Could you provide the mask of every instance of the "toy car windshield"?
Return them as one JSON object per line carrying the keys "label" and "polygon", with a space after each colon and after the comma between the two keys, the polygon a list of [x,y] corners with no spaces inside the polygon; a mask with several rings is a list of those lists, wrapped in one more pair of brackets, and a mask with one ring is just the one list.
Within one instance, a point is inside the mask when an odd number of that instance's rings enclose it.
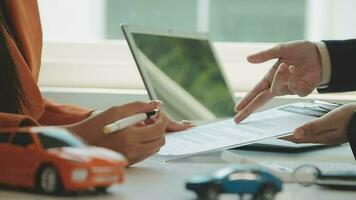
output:
{"label": "toy car windshield", "polygon": [[81,148],[86,146],[86,144],[84,143],[78,138],[74,136],[67,132],[62,132],[53,131],[49,132],[42,132],[38,133],[38,137],[44,149],[56,148],[65,147],[74,147]]}

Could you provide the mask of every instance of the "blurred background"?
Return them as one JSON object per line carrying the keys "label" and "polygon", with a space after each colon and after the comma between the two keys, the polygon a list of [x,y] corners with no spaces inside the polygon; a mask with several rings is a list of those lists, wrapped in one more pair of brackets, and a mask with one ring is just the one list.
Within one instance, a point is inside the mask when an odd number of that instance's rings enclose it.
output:
{"label": "blurred background", "polygon": [[44,91],[63,90],[75,93],[71,88],[82,89],[75,91],[83,92],[83,89],[107,89],[102,93],[120,92],[117,90],[125,90],[134,93],[144,94],[144,87],[130,52],[121,32],[120,23],[171,28],[191,32],[203,32],[209,34],[228,80],[237,96],[241,96],[258,82],[275,61],[257,65],[252,65],[246,61],[246,56],[250,54],[270,47],[278,43],[296,40],[308,40],[317,41],[325,39],[339,39],[356,38],[356,13],[354,9],[356,5],[356,0],[188,0],[49,0],[38,0],[39,3],[45,43],[40,83]]}
{"label": "blurred background", "polygon": [[44,30],[45,40],[72,40],[111,39],[122,39],[122,34],[119,27],[120,23],[168,27],[188,31],[209,32],[213,41],[243,42],[278,42],[305,39],[317,40],[354,37],[356,33],[356,26],[351,25],[356,19],[356,14],[353,10],[356,6],[356,1],[352,0],[246,0],[154,0],[147,1],[143,0],[78,0],[74,1],[68,0],[39,0]]}

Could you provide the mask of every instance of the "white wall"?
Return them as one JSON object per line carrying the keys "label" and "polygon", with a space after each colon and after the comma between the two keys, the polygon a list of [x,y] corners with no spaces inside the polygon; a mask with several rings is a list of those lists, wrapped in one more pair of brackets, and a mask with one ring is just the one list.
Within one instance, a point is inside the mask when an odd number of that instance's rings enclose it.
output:
{"label": "white wall", "polygon": [[[47,42],[44,44],[42,65],[39,83],[41,87],[79,88],[96,88],[95,91],[102,90],[109,93],[113,90],[144,90],[144,85],[126,41],[120,40],[79,43]],[[252,64],[246,61],[246,56],[250,54],[273,46],[275,44],[259,43],[237,43],[215,42],[213,43],[217,56],[225,73],[227,79],[235,92],[245,92],[251,89],[264,75],[275,61],[271,61],[261,64]],[[354,99],[356,96],[356,92],[352,93],[336,95],[338,99],[346,99],[350,94]]]}
{"label": "white wall", "polygon": [[306,38],[310,40],[335,39],[341,39],[356,38],[356,14],[355,10],[356,6],[356,0],[309,0],[307,8],[307,17]]}
{"label": "white wall", "polygon": [[43,30],[44,36],[44,40],[49,41],[85,41],[105,38],[104,37],[104,12],[105,0],[38,0],[41,16]]}
{"label": "white wall", "polygon": [[[144,85],[126,41],[122,40],[107,41],[98,42],[87,42],[83,43],[77,42],[46,42],[44,45],[41,73],[39,82],[41,86],[54,87],[70,87],[93,88],[132,89],[144,89]],[[217,55],[225,72],[227,79],[231,84],[234,91],[248,91],[257,82],[258,82],[272,65],[274,61],[267,62],[262,64],[252,64],[246,61],[247,55],[265,49],[270,48],[274,44],[260,43],[241,43],[213,42]]]}

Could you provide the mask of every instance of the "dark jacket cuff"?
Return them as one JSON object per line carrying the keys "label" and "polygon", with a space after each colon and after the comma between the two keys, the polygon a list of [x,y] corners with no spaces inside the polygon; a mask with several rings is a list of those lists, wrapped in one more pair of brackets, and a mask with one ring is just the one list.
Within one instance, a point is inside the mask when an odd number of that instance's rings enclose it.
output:
{"label": "dark jacket cuff", "polygon": [[353,115],[348,125],[347,134],[348,140],[352,151],[355,159],[356,161],[356,112],[354,111]]}
{"label": "dark jacket cuff", "polygon": [[331,78],[328,87],[322,88],[318,88],[318,92],[322,93],[329,92],[341,92],[352,91],[356,90],[356,81],[355,77],[356,71],[356,57],[355,59],[356,51],[356,39],[352,40],[332,41],[323,41],[326,45],[330,56],[331,66]]}

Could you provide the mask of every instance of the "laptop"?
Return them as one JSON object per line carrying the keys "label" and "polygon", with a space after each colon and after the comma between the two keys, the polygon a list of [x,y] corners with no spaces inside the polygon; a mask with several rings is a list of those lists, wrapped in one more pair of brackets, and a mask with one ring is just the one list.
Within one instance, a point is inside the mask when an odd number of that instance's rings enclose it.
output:
{"label": "laptop", "polygon": [[234,107],[235,103],[232,91],[226,80],[224,73],[216,57],[207,35],[196,33],[184,33],[169,29],[161,29],[146,27],[122,25],[123,30],[147,90],[150,98],[162,100],[167,113],[175,120],[188,120],[196,122],[208,121],[208,122],[234,116]]}
{"label": "laptop", "polygon": [[[153,100],[162,100],[166,111],[169,116],[176,120],[188,120],[200,123],[207,123],[232,118],[235,114],[234,110],[235,102],[233,93],[215,53],[207,34],[195,33],[187,33],[169,29],[164,29],[141,26],[134,26],[123,24],[122,29],[143,80],[149,96]],[[279,151],[283,148],[304,150],[316,145],[312,144],[297,144],[277,139],[271,139],[264,142],[260,142],[247,146],[248,148],[265,150],[270,147]]]}

